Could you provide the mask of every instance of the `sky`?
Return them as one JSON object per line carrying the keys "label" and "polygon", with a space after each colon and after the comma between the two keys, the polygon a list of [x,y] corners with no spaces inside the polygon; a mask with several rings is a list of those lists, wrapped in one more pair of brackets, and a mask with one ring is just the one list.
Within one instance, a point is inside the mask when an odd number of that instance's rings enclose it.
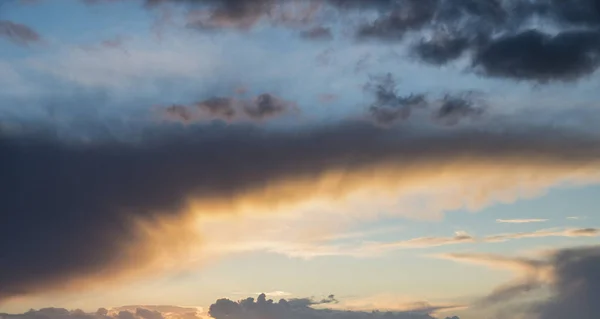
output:
{"label": "sky", "polygon": [[369,319],[594,319],[599,317],[600,279],[600,111],[600,1],[589,0],[0,0],[0,291],[0,319],[306,319],[310,318]]}

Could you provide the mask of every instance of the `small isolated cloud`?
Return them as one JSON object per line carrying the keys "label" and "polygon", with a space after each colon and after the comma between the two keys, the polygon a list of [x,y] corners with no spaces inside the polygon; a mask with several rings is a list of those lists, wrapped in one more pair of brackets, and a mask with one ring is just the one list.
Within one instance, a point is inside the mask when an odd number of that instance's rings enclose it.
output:
{"label": "small isolated cloud", "polygon": [[369,106],[369,112],[375,122],[381,125],[388,126],[393,124],[398,121],[409,119],[414,108],[421,108],[427,106],[428,103],[424,94],[401,96],[398,94],[396,81],[391,73],[387,73],[386,75],[382,76],[371,77],[371,81],[365,85],[365,90],[371,92],[375,97],[375,101]]}
{"label": "small isolated cloud", "polygon": [[446,94],[439,102],[440,105],[437,111],[434,112],[434,117],[437,122],[447,125],[455,125],[465,119],[475,119],[479,117],[484,113],[485,107],[485,102],[481,99],[477,99],[475,92],[466,92],[468,93],[456,94]]}
{"label": "small isolated cloud", "polygon": [[0,38],[4,38],[16,44],[21,45],[28,45],[34,43],[40,42],[42,39],[40,35],[34,30],[28,26],[10,21],[6,20],[0,20]]}
{"label": "small isolated cloud", "polygon": [[227,97],[215,97],[189,105],[174,104],[164,109],[166,119],[169,119],[189,123],[205,120],[213,120],[217,119],[230,122],[243,121],[260,121],[276,117],[292,111],[297,110],[294,104],[267,93],[264,93],[254,98],[246,100]]}
{"label": "small isolated cloud", "polygon": [[425,94],[413,94],[403,95],[399,94],[397,82],[391,72],[383,76],[372,76],[369,81],[364,87],[366,91],[374,95],[375,100],[368,108],[370,118],[379,125],[388,126],[409,119],[415,110],[433,109],[431,116],[434,122],[439,124],[448,126],[455,125],[464,120],[473,120],[481,117],[487,107],[485,100],[475,91],[449,93],[440,98],[432,99]]}
{"label": "small isolated cloud", "polygon": [[496,219],[496,222],[499,223],[509,223],[513,224],[532,223],[536,223],[545,222],[549,220],[547,219]]}
{"label": "small isolated cloud", "polygon": [[316,40],[331,40],[333,39],[333,35],[330,29],[330,28],[325,27],[321,26],[318,26],[301,32],[300,34],[302,38]]}
{"label": "small isolated cloud", "polygon": [[572,220],[578,220],[585,219],[585,217],[579,216],[570,216],[565,219]]}

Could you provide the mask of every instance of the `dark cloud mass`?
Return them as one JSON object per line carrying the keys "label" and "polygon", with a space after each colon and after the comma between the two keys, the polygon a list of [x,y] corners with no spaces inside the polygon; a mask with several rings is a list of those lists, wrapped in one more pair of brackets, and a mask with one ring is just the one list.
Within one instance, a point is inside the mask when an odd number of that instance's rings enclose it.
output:
{"label": "dark cloud mass", "polygon": [[550,299],[535,306],[534,312],[539,315],[539,319],[560,319],[564,318],[583,319],[592,319],[597,318],[600,313],[600,305],[597,300],[600,300],[600,247],[568,249],[560,251],[553,257],[551,261],[556,279],[552,286],[553,295]]}
{"label": "dark cloud mass", "polygon": [[[553,130],[542,131],[480,132],[459,131],[454,134],[423,135],[407,134],[400,128],[384,129],[364,123],[347,123],[331,127],[275,132],[244,126],[192,126],[168,132],[150,134],[136,145],[107,139],[86,144],[60,141],[47,133],[0,137],[0,220],[3,230],[0,235],[0,298],[26,294],[66,286],[73,280],[114,275],[127,267],[141,269],[152,252],[138,245],[147,238],[136,226],[137,221],[153,222],[165,218],[180,218],[189,198],[231,201],[239,195],[266,187],[280,181],[299,179],[313,179],[330,170],[341,169],[352,171],[387,163],[407,167],[414,163],[452,162],[453,158],[469,158],[475,161],[500,161],[504,158],[522,158],[543,163],[586,165],[600,160],[600,151],[597,139]],[[306,194],[298,192],[287,200],[304,198]],[[166,232],[160,240],[172,240]],[[177,234],[185,234],[185,228],[178,229]],[[199,212],[209,214],[211,209]]]}
{"label": "dark cloud mass", "polygon": [[573,80],[592,73],[600,66],[600,33],[595,31],[574,31],[564,32],[554,36],[548,35],[536,30],[531,30],[512,35],[504,36],[492,41],[478,52],[474,64],[482,66],[485,74],[491,76],[545,82],[552,80]]}
{"label": "dark cloud mass", "polygon": [[[548,254],[543,258],[512,257],[478,254],[460,253],[450,255],[459,260],[465,258],[471,262],[502,266],[522,272],[522,278],[497,288],[490,294],[475,304],[473,308],[478,308],[496,318],[571,319],[596,319],[600,313],[600,306],[597,301],[600,300],[600,245],[559,249]],[[549,296],[540,298],[538,294],[541,288],[547,288]]]}

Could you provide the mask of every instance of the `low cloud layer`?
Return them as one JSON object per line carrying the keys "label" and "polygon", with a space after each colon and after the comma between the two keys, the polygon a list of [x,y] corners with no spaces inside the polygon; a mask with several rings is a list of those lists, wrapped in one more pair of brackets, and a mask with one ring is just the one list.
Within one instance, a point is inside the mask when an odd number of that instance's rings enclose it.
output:
{"label": "low cloud layer", "polygon": [[174,306],[125,306],[114,308],[100,308],[95,312],[87,313],[79,309],[75,310],[69,310],[62,308],[44,308],[37,310],[31,309],[30,311],[20,314],[4,314],[0,313],[0,318],[9,319],[201,319],[207,317],[202,315],[198,309]]}
{"label": "low cloud layer", "polygon": [[270,319],[283,318],[295,318],[299,319],[308,318],[337,318],[344,319],[349,318],[359,319],[382,318],[407,319],[435,319],[430,314],[436,310],[435,307],[424,307],[418,304],[416,308],[401,312],[358,311],[329,309],[329,305],[338,303],[333,295],[321,300],[315,300],[306,298],[300,299],[280,299],[277,303],[272,300],[267,300],[265,295],[261,294],[255,301],[254,298],[248,298],[237,302],[227,299],[221,299],[210,306],[209,315],[216,319],[241,319],[264,318]]}
{"label": "low cloud layer", "polygon": [[345,309],[339,309],[332,307],[341,304],[333,295],[320,299],[306,298],[295,298],[281,299],[277,302],[267,298],[266,294],[260,294],[256,299],[249,297],[236,302],[228,299],[219,299],[209,307],[208,313],[193,308],[174,306],[125,306],[113,308],[99,308],[96,312],[88,313],[81,310],[69,310],[62,308],[44,308],[37,310],[33,310],[20,314],[0,314],[0,318],[7,319],[201,319],[208,318],[221,319],[225,318],[234,319],[250,319],[254,318],[273,319],[287,318],[302,319],[334,318],[345,319],[370,319],[381,318],[404,319],[434,319],[440,317],[429,315],[438,310],[452,309],[452,306],[433,306],[426,302],[415,303],[401,311],[389,311],[383,310],[365,311]]}
{"label": "low cloud layer", "polygon": [[[136,144],[107,140],[88,143],[66,142],[45,133],[26,135],[4,135],[0,141],[0,155],[3,159],[0,210],[6,212],[2,223],[6,230],[0,234],[0,266],[0,298],[23,295],[76,285],[88,285],[100,278],[112,278],[135,269],[138,275],[158,257],[169,257],[199,240],[196,225],[188,219],[232,213],[259,214],[263,212],[293,211],[292,205],[319,200],[333,207],[362,192],[370,198],[377,194],[380,205],[397,196],[431,188],[434,183],[441,189],[455,183],[455,178],[469,178],[472,189],[454,189],[462,194],[458,202],[450,189],[447,197],[433,194],[431,211],[437,213],[462,207],[477,209],[496,201],[511,201],[528,193],[535,194],[560,182],[588,183],[599,179],[600,148],[596,137],[562,133],[554,129],[494,131],[464,130],[423,134],[407,131],[400,127],[385,129],[365,123],[344,123],[335,126],[284,131],[242,126],[197,126],[171,131],[148,133],[144,140]],[[364,214],[365,208],[354,202],[345,214]],[[528,179],[528,174],[545,177]]]}

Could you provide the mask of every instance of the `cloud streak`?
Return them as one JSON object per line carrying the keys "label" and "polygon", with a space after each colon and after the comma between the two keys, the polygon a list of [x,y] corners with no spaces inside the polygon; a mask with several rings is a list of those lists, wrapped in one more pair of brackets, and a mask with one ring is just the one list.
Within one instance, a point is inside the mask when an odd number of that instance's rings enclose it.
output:
{"label": "cloud streak", "polygon": [[[226,238],[210,248],[216,252],[225,253],[235,253],[253,251],[258,251],[279,254],[294,258],[310,259],[327,256],[348,256],[360,258],[369,258],[381,256],[394,251],[412,249],[427,249],[437,247],[463,244],[484,243],[497,243],[520,239],[530,238],[565,237],[571,238],[600,237],[600,228],[582,228],[580,229],[548,230],[485,236],[481,237],[473,236],[465,232],[456,232],[454,236],[448,237],[420,237],[404,240],[385,242],[367,240],[369,233],[349,234],[342,233],[338,236],[325,236],[321,238],[297,238],[293,240],[281,238],[245,238],[228,242]],[[334,243],[339,239],[354,239],[360,242],[350,242]],[[451,257],[460,259],[455,255]]]}
{"label": "cloud streak", "polygon": [[536,223],[545,222],[549,220],[547,219],[497,219],[496,222],[499,223],[506,223],[517,224],[532,223]]}

